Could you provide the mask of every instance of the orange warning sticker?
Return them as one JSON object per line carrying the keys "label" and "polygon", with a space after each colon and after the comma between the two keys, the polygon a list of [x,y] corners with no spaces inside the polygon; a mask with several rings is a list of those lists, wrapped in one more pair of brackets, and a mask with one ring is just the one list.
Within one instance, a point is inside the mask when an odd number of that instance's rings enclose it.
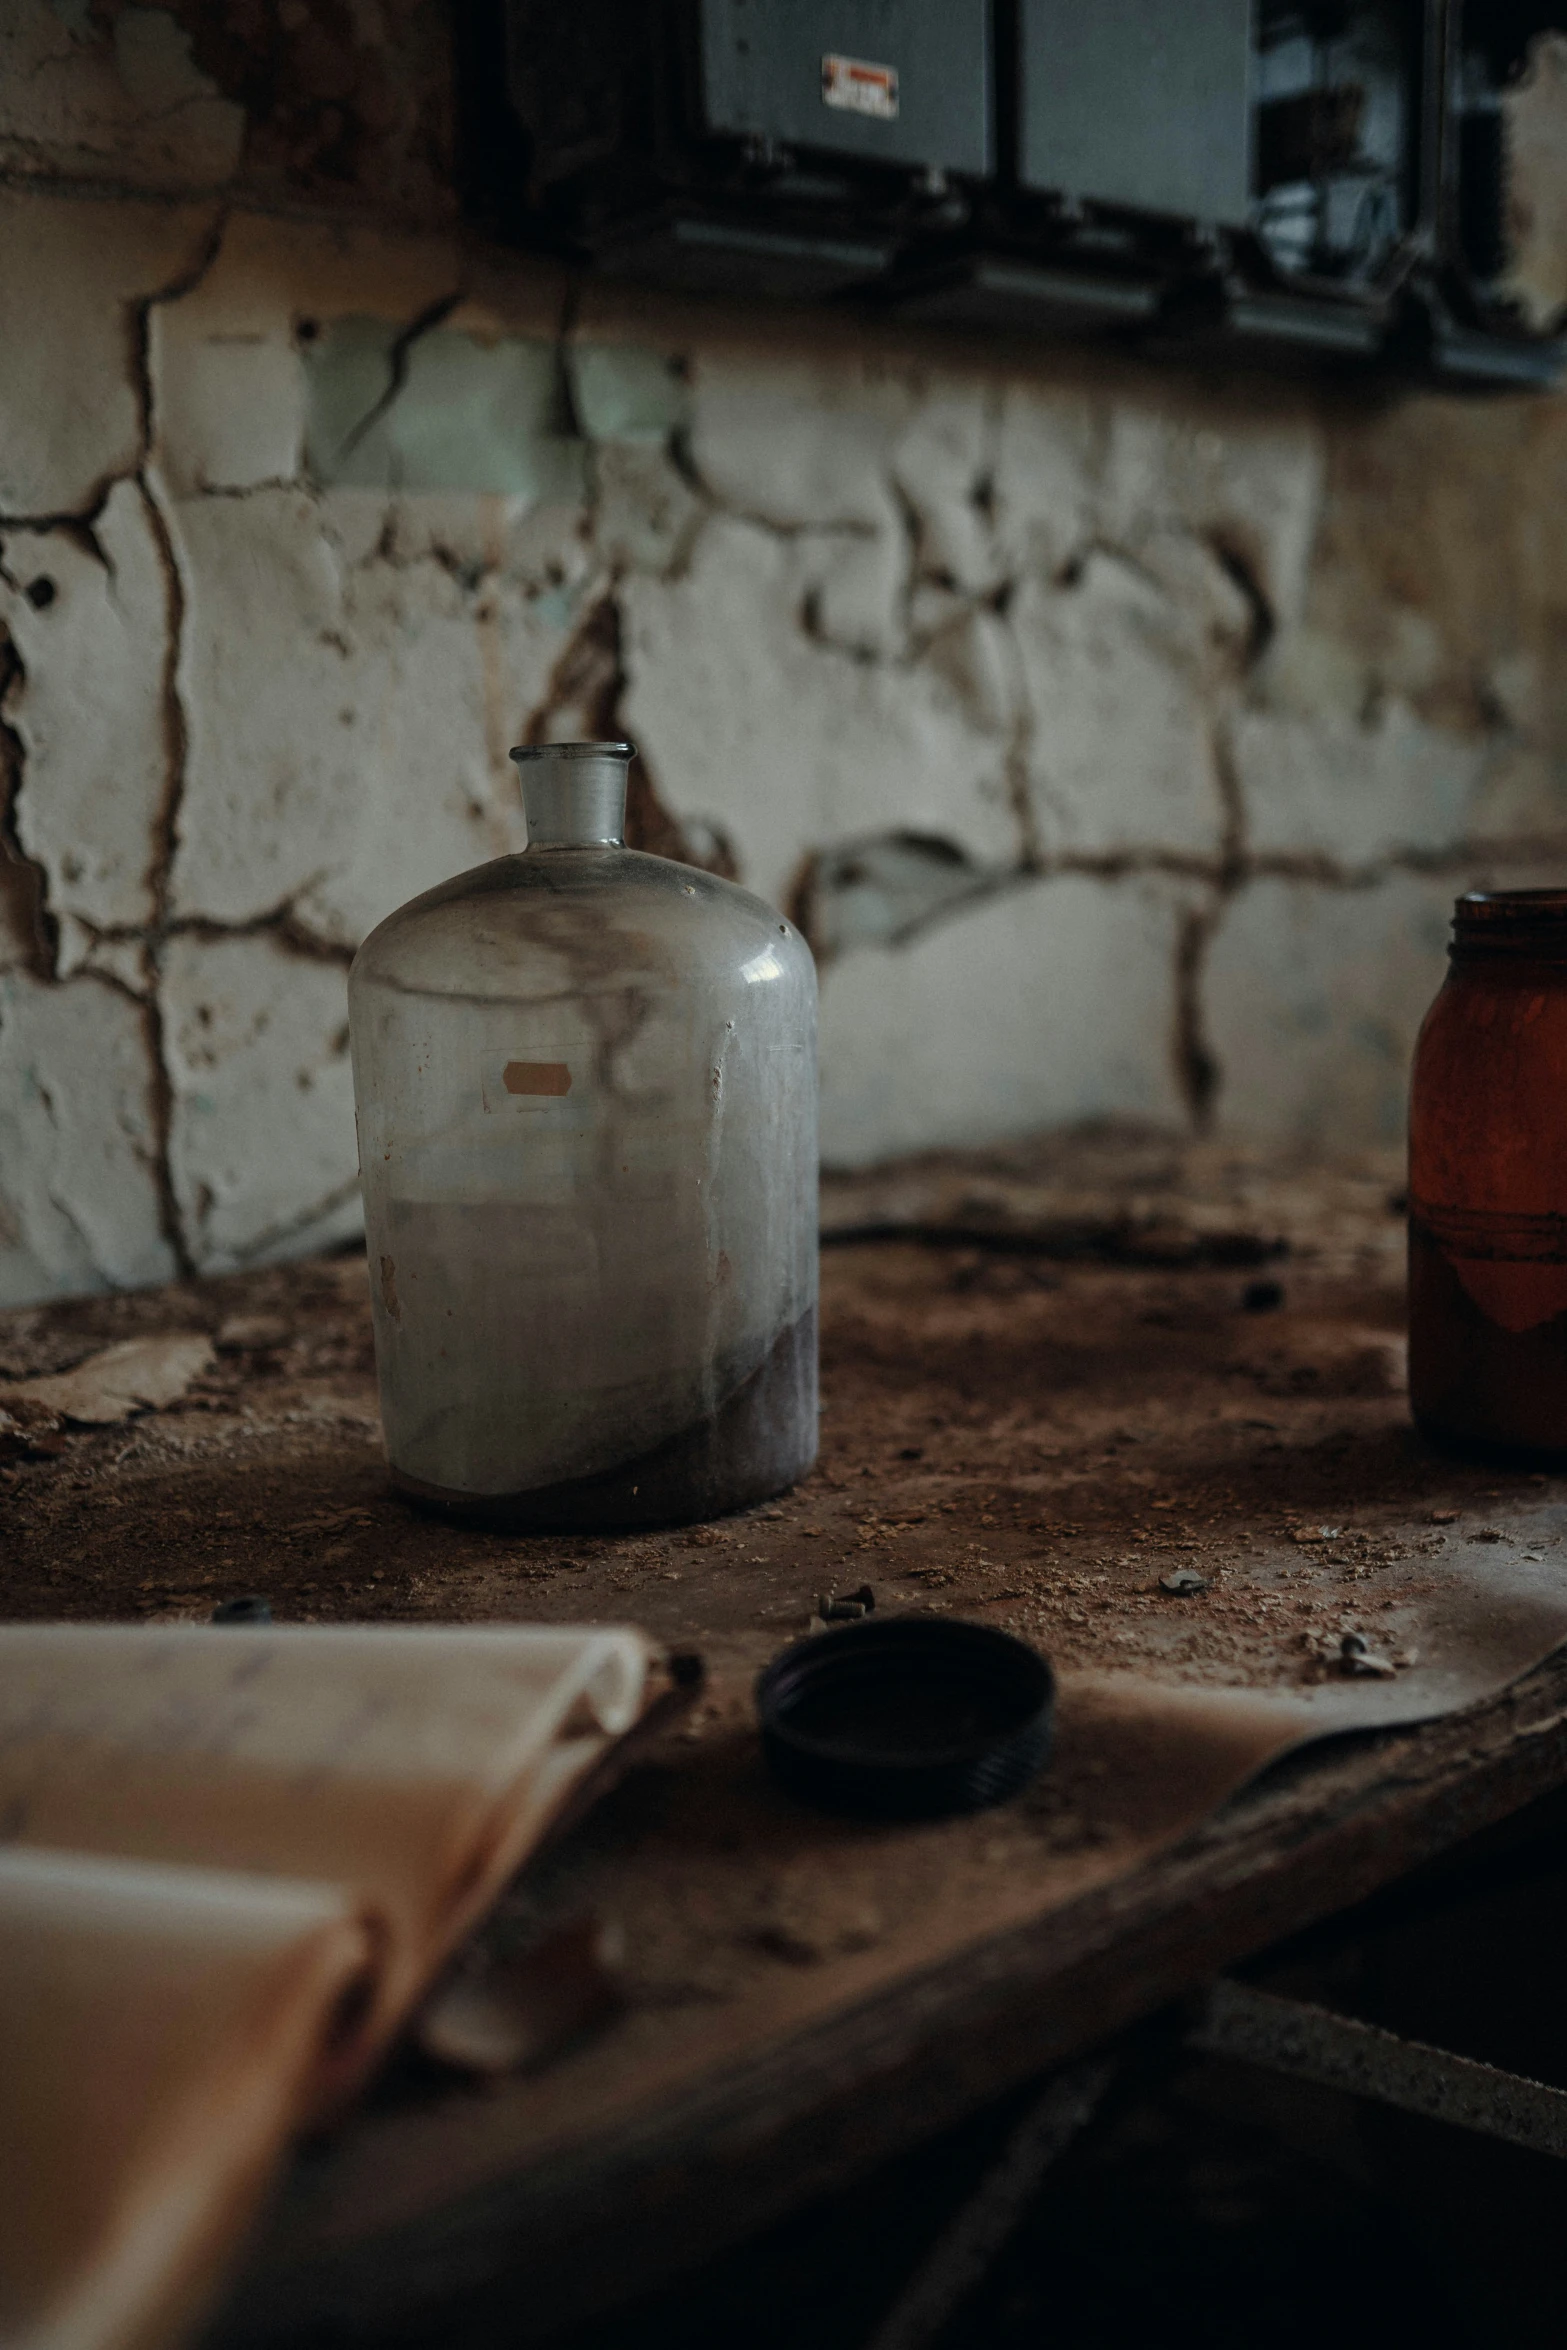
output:
{"label": "orange warning sticker", "polygon": [[898,72],[894,67],[828,53],[822,57],[822,97],[826,106],[883,120],[895,120],[899,112]]}

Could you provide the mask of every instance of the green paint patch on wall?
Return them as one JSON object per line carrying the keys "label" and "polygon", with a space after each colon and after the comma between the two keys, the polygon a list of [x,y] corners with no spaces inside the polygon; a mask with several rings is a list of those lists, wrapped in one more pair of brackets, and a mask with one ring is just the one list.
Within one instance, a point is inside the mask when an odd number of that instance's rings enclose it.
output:
{"label": "green paint patch on wall", "polygon": [[590,440],[661,445],[688,420],[689,397],[680,364],[663,354],[637,346],[581,343],[571,346],[568,356],[575,407],[582,429]]}
{"label": "green paint patch on wall", "polygon": [[586,444],[573,428],[556,345],[545,340],[516,337],[487,340],[452,328],[431,328],[407,346],[398,365],[398,329],[384,320],[350,316],[333,322],[304,349],[307,384],[306,465],[316,483],[412,491],[487,492],[535,501],[577,501],[586,490]]}

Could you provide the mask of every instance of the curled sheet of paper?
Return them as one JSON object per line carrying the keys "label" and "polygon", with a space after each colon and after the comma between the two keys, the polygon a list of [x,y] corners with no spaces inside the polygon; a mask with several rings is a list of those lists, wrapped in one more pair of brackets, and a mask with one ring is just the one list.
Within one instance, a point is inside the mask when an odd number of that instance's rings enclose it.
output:
{"label": "curled sheet of paper", "polygon": [[184,1396],[215,1359],[211,1339],[198,1332],[152,1336],[123,1341],[97,1352],[69,1371],[0,1387],[0,1406],[18,1404],[79,1425],[98,1426],[120,1423],[139,1411],[163,1409]]}
{"label": "curled sheet of paper", "polygon": [[0,2138],[6,2187],[0,2199],[0,2337],[15,2350],[73,2350],[162,2344],[197,2312],[265,2187],[277,2147],[299,2115],[325,2042],[369,1986],[373,1939],[344,1895],[326,1886],[15,1848],[0,1854]]}
{"label": "curled sheet of paper", "polygon": [[[643,1705],[649,1658],[642,1636],[628,1630],[43,1626],[0,1626],[0,2176],[0,2340],[44,2350],[161,2350],[198,2310],[295,2126],[332,2110],[358,2082],[461,1938]],[[571,2026],[559,1994],[511,2017],[511,2038]]]}

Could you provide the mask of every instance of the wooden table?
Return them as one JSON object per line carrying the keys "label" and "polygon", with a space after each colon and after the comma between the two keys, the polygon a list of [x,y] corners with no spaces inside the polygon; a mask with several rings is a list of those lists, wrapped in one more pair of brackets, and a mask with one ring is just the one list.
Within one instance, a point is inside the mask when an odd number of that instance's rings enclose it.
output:
{"label": "wooden table", "polygon": [[[710,1658],[719,1695],[708,1722],[633,1777],[544,1873],[557,1906],[579,1880],[610,1909],[660,1857],[656,1818],[694,1774],[714,1795],[708,1873],[731,1906],[676,1951],[632,1952],[627,2017],[542,2076],[481,2090],[401,2070],[327,2142],[302,2153],[212,2336],[223,2348],[460,2338],[466,2315],[506,2307],[505,2339],[524,2339],[641,2290],[1159,2010],[1281,1937],[1339,1910],[1567,1781],[1567,1662],[1549,1661],[1504,1694],[1427,1727],[1329,1743],[1282,1763],[1175,1843],[1038,1917],[998,1924],[873,1982],[854,1925],[854,1855],[829,1825],[788,1820],[762,1784],[743,1698],[750,1676],[834,1586],[1014,1624],[1068,1666],[1177,1657],[1196,1675],[1228,1672],[1238,1625],[1288,1672],[1317,1612],[1363,1600],[1378,1553],[1556,1492],[1536,1479],[1431,1457],[1409,1431],[1396,1373],[1401,1237],[1386,1167],[1308,1171],[1141,1142],[1122,1156],[1101,1141],[1083,1158],[933,1168],[896,1190],[843,1186],[828,1221],[878,1235],[825,1256],[823,1465],[796,1497],[722,1527],[619,1541],[516,1539],[430,1524],[388,1493],[380,1464],[362,1261],[348,1257],[0,1318],[0,1375],[52,1372],[124,1336],[205,1330],[216,1358],[176,1408],[93,1432],[33,1430],[0,1470],[8,1615],[204,1615],[218,1596],[264,1590],[280,1616],[421,1621],[631,1617]],[[998,1853],[990,1883],[1095,1835],[1091,1798],[1069,1790],[1052,1816],[981,1815],[916,1848],[935,1900]],[[1324,1517],[1361,1527],[1365,1560],[1294,1582],[1281,1542]],[[1153,1570],[1195,1560],[1215,1582],[1207,1614],[1174,1622]],[[827,1926],[777,1906],[781,1878],[826,1901]],[[769,2029],[735,2028],[757,1986],[776,1985]]]}
{"label": "wooden table", "polygon": [[[490,2180],[453,2195],[445,2175],[451,2112],[360,2117],[331,2147],[303,2161],[213,2337],[221,2345],[393,2342],[439,2322],[434,2338],[458,2341],[465,2319],[510,2309],[521,2340],[640,2292],[963,2117],[1010,2087],[1120,2033],[1277,1940],[1360,1899],[1567,1781],[1567,1662],[1557,1662],[1470,1715],[1288,1767],[1177,1851],[1035,1932],[1005,1934],[787,2041],[701,2072],[622,2126],[540,2159],[527,2149],[530,2117],[518,2115],[521,2146],[508,2162],[508,2091],[486,2101],[483,2129]],[[398,2136],[396,2216],[388,2213],[390,2137]]]}

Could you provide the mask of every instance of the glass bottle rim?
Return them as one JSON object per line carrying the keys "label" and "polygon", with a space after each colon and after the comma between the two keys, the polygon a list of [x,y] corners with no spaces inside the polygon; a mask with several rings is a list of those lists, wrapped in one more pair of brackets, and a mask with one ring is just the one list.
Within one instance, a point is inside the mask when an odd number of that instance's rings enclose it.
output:
{"label": "glass bottle rim", "polygon": [[1470,890],[1455,900],[1450,958],[1456,959],[1494,955],[1567,963],[1567,884],[1504,890]]}
{"label": "glass bottle rim", "polygon": [[518,764],[549,759],[574,760],[616,758],[628,761],[636,755],[634,746],[626,741],[571,741],[523,745],[512,748],[508,753],[510,760]]}

